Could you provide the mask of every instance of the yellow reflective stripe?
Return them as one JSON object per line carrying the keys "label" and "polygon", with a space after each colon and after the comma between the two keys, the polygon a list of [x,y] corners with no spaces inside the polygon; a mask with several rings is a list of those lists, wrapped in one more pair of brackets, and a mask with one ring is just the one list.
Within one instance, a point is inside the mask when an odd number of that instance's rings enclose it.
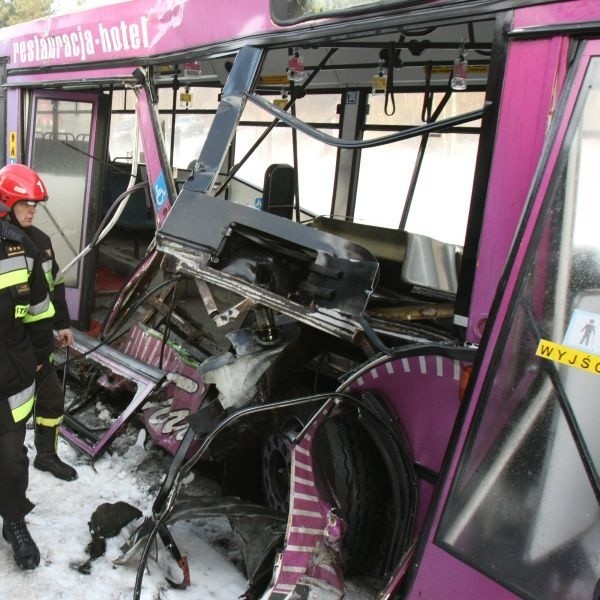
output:
{"label": "yellow reflective stripe", "polygon": [[0,274],[0,289],[5,289],[9,287],[21,284],[28,282],[29,274],[28,269],[20,269],[9,272],[5,272]]}
{"label": "yellow reflective stripe", "polygon": [[34,398],[35,383],[32,383],[29,387],[22,391],[9,397],[8,400],[14,421],[18,422],[28,417],[33,408],[35,396]]}
{"label": "yellow reflective stripe", "polygon": [[57,427],[61,424],[63,420],[63,416],[56,418],[47,418],[36,416],[35,422],[37,426],[38,425],[49,427],[54,428],[52,427]]}
{"label": "yellow reflective stripe", "polygon": [[29,305],[26,313],[23,317],[23,323],[31,323],[48,318],[52,318],[55,314],[55,308],[47,294],[46,298],[41,302],[34,305]]}
{"label": "yellow reflective stripe", "polygon": [[29,417],[33,409],[34,402],[34,398],[32,396],[28,401],[19,407],[12,410],[13,418],[15,422],[18,422]]}
{"label": "yellow reflective stripe", "polygon": [[29,311],[23,318],[23,323],[31,323],[39,321],[48,318],[52,318],[55,314],[55,310],[54,306],[51,302],[47,310],[41,313],[37,314],[32,314]]}
{"label": "yellow reflective stripe", "polygon": [[31,315],[35,315],[40,314],[46,312],[50,308],[51,304],[50,298],[47,294],[44,299],[40,302],[34,305],[29,305],[28,311]]}

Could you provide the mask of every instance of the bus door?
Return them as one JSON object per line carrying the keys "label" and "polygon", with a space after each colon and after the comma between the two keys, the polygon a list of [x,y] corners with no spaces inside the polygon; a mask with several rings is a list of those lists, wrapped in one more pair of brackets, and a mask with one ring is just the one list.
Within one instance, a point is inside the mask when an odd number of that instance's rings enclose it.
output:
{"label": "bus door", "polygon": [[597,176],[600,147],[600,41],[581,42],[559,103],[520,228],[494,304],[495,317],[486,332],[465,405],[463,426],[453,440],[438,505],[420,554],[408,598],[443,598],[451,600],[527,598],[545,600],[600,597],[600,476],[600,237],[597,230],[600,219]]}
{"label": "bus door", "polygon": [[[63,267],[69,264],[85,246],[95,231],[100,211],[101,185],[104,162],[98,158],[105,156],[107,127],[100,125],[107,122],[109,105],[105,98],[96,93],[62,92],[41,90],[33,92],[31,116],[28,131],[28,164],[39,173],[49,191],[49,201],[37,211],[35,224],[51,237],[58,264]],[[95,269],[93,255],[89,255],[64,272],[67,299],[72,320],[79,328],[87,328],[93,299]]]}

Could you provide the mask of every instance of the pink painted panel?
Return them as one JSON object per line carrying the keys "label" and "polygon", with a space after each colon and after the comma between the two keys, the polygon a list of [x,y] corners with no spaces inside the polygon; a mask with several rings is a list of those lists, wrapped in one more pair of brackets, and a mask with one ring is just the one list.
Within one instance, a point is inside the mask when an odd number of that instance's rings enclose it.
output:
{"label": "pink painted panel", "polygon": [[558,90],[556,84],[557,71],[567,47],[560,38],[514,42],[509,51],[505,79],[500,108],[496,139],[480,241],[477,270],[474,283],[467,335],[468,341],[472,343],[480,342],[500,276],[522,212],[544,142],[551,111]]}
{"label": "pink painted panel", "polygon": [[481,576],[470,567],[437,547],[431,546],[421,563],[419,567],[419,577],[408,596],[408,600],[426,600],[440,598],[447,600],[465,600],[469,599],[486,600],[508,600],[519,598],[492,580]]}
{"label": "pink painted panel", "polygon": [[190,47],[197,47],[275,30],[276,26],[270,21],[268,0],[160,0],[131,0],[80,11],[76,11],[0,29],[0,56],[8,56],[8,68],[21,67],[53,66],[116,60],[178,51]]}
{"label": "pink painted panel", "polygon": [[459,361],[440,356],[412,356],[384,362],[365,372],[351,382],[348,388],[350,392],[372,391],[381,395],[386,401],[405,432],[415,462],[434,471],[439,471],[460,403],[460,381],[462,366]]}
{"label": "pink painted panel", "polygon": [[573,23],[591,21],[600,19],[600,3],[596,0],[577,0],[577,1],[557,3],[555,4],[534,6],[521,9],[515,13],[514,26],[516,28],[535,26],[540,24],[549,25],[564,23]]}

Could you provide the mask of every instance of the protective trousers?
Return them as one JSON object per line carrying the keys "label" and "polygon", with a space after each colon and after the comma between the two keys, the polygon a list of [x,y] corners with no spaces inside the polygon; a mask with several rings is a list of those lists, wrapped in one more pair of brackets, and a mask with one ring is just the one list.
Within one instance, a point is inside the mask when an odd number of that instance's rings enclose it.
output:
{"label": "protective trousers", "polygon": [[48,360],[36,374],[36,392],[35,415],[35,427],[37,431],[42,427],[47,427],[56,430],[61,423],[64,413],[64,395],[61,383],[55,370]]}
{"label": "protective trousers", "polygon": [[24,443],[26,432],[25,420],[16,424],[13,430],[0,432],[0,456],[2,457],[0,471],[0,516],[6,521],[17,521],[21,519],[33,509],[34,505],[26,498],[26,492],[28,485],[28,471],[29,461],[27,455],[27,449]]}
{"label": "protective trousers", "polygon": [[34,421],[35,425],[35,438],[36,456],[33,463],[34,467],[40,470],[49,472],[57,478],[67,481],[71,481],[77,478],[76,470],[61,460],[57,454],[58,430],[64,415],[64,392],[56,372],[51,363],[47,362],[36,375],[36,382],[37,392]]}

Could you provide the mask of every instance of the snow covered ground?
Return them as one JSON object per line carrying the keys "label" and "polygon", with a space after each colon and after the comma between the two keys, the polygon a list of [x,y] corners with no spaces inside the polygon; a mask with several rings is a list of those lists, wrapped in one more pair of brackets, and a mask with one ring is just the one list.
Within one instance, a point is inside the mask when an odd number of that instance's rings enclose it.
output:
{"label": "snow covered ground", "polygon": [[[129,425],[112,443],[109,451],[92,463],[91,458],[59,439],[59,455],[78,470],[79,478],[72,482],[60,481],[47,473],[36,470],[31,464],[35,455],[32,429],[28,429],[26,440],[30,462],[28,496],[36,506],[26,519],[30,531],[40,550],[41,564],[35,571],[22,571],[15,564],[10,545],[0,537],[0,581],[1,597],[13,600],[124,600],[134,598],[139,552],[127,564],[119,565],[112,562],[122,554],[121,547],[144,518],[148,516],[172,457],[145,438],[146,432]],[[140,600],[236,600],[246,591],[242,548],[226,517],[219,517],[177,522],[168,526],[178,547],[188,559],[192,585],[185,591],[172,589],[165,580],[167,576],[178,583],[182,580],[182,572],[159,541],[159,553],[151,555],[143,580]],[[106,553],[91,562],[90,574],[83,574],[78,568],[90,558],[86,548],[92,539],[88,524],[98,505],[123,501],[141,510],[142,516],[123,529],[119,535],[106,539]],[[184,483],[180,496],[206,496],[218,493],[218,484],[197,474]],[[348,582],[345,600],[367,600],[376,597],[376,592],[357,582]]]}
{"label": "snow covered ground", "polygon": [[[40,550],[42,563],[35,571],[23,572],[14,563],[11,547],[0,538],[0,565],[2,597],[12,599],[119,600],[133,598],[138,560],[118,566],[111,562],[121,554],[120,547],[127,540],[127,527],[116,537],[107,539],[107,552],[92,562],[90,575],[81,574],[76,567],[90,558],[85,549],[91,540],[88,523],[94,510],[101,504],[124,501],[140,509],[145,517],[150,514],[151,507],[170,459],[148,441],[145,449],[136,429],[131,427],[112,444],[113,454],[107,453],[92,464],[89,458],[60,440],[59,455],[78,469],[79,477],[75,482],[63,482],[30,466],[29,498],[37,506],[27,517],[29,529]],[[239,552],[226,518],[205,519],[202,524],[181,522],[170,528],[182,554],[188,555],[192,586],[185,592],[170,589],[165,579],[168,566],[175,565],[159,543],[159,567],[153,559],[149,559],[149,571],[144,575],[141,600],[179,600],[205,598],[217,600],[231,600],[239,597],[246,588],[246,580],[239,567]],[[34,458],[33,433],[30,429],[27,435],[30,463]],[[205,486],[209,494],[215,483],[194,481],[189,484],[197,488]],[[170,572],[173,579],[181,580],[181,571],[176,567]]]}

